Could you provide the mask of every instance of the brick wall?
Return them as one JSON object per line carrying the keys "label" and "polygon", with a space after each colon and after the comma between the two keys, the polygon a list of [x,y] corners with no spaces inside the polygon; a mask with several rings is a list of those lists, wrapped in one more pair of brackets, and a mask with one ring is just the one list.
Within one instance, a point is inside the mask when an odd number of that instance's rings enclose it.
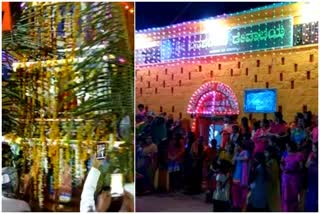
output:
{"label": "brick wall", "polygon": [[[163,112],[172,113],[176,120],[181,114],[183,118],[191,118],[186,112],[189,100],[193,93],[204,83],[213,80],[222,82],[230,86],[236,94],[240,107],[240,117],[250,115],[243,113],[243,97],[244,89],[255,88],[276,88],[278,93],[277,105],[282,107],[282,111],[284,115],[284,119],[288,121],[292,120],[296,112],[302,111],[304,105],[313,112],[318,112],[318,45],[297,47],[291,49],[256,53],[252,54],[228,56],[225,58],[218,57],[214,60],[201,64],[185,64],[177,66],[143,68],[136,70],[136,104],[144,103],[149,109],[159,114],[161,107]],[[262,119],[263,114],[252,114],[253,118]],[[269,113],[268,118],[274,118]]]}

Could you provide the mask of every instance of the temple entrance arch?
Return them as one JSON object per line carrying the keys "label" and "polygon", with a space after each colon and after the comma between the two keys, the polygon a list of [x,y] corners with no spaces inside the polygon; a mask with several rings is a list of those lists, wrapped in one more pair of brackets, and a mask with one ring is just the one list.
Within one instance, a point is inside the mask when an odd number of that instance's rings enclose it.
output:
{"label": "temple entrance arch", "polygon": [[224,116],[230,116],[239,115],[240,111],[238,101],[236,96],[232,89],[227,85],[221,82],[215,81],[211,81],[204,84],[194,92],[188,103],[187,113],[191,115],[193,119],[192,124],[192,129],[196,134],[198,136],[203,136],[205,140],[209,141],[215,137],[219,142],[221,135],[219,138],[220,129],[224,128],[223,127],[223,120],[222,120]]}

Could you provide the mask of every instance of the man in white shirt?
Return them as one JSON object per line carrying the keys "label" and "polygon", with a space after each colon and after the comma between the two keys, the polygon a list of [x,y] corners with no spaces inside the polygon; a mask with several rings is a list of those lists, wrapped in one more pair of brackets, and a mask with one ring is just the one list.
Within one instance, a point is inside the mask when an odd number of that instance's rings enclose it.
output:
{"label": "man in white shirt", "polygon": [[94,158],[92,166],[92,167],[89,172],[85,182],[81,196],[80,208],[80,212],[106,212],[110,206],[112,198],[111,197],[110,191],[106,191],[102,190],[98,195],[96,203],[94,197],[94,196],[98,182],[101,173],[99,170],[99,166],[101,165],[101,161],[97,160],[95,156]]}
{"label": "man in white shirt", "polygon": [[[11,197],[16,194],[15,190],[17,190],[16,186],[18,185],[18,180],[17,173],[15,169],[11,167],[4,167],[2,170],[2,189],[3,189],[2,194],[2,212],[30,212],[31,210],[29,204],[22,200],[18,200]],[[10,177],[11,174],[11,179]],[[8,187],[6,188],[3,187]],[[12,191],[9,190],[11,189]]]}
{"label": "man in white shirt", "polygon": [[8,198],[2,195],[2,212],[30,212],[31,210],[29,204],[22,200],[12,199],[13,198]]}

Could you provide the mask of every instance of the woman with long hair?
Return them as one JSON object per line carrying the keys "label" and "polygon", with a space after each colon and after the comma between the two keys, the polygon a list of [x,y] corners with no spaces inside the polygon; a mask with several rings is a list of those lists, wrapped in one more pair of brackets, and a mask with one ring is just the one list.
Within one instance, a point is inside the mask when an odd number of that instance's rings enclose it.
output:
{"label": "woman with long hair", "polygon": [[199,140],[197,140],[192,144],[191,149],[191,157],[192,161],[191,172],[192,170],[191,179],[191,189],[190,193],[193,194],[197,194],[202,192],[202,174],[203,154],[203,145],[201,141]]}
{"label": "woman with long hair", "polygon": [[246,136],[250,135],[251,137],[251,128],[249,126],[249,121],[247,117],[243,117],[241,120],[241,135],[248,135]]}
{"label": "woman with long hair", "polygon": [[290,141],[286,144],[287,154],[285,154],[281,161],[281,165],[280,165],[282,172],[281,184],[282,200],[282,212],[297,212],[299,205],[299,195],[301,188],[301,171],[303,167],[300,154],[297,153],[297,146],[294,142]]}
{"label": "woman with long hair", "polygon": [[313,143],[312,147],[312,151],[309,155],[308,159],[306,163],[306,166],[308,170],[307,183],[307,190],[306,194],[305,211],[308,212],[317,212],[318,210],[318,145],[314,143]]}
{"label": "woman with long hair", "polygon": [[271,124],[271,126],[270,133],[279,135],[280,136],[286,135],[287,131],[287,125],[285,121],[283,120],[283,116],[281,112],[275,112],[274,114],[275,122]]}
{"label": "woman with long hair", "polygon": [[266,158],[266,162],[267,180],[267,195],[268,205],[269,211],[274,212],[279,212],[281,211],[281,207],[280,203],[281,199],[280,192],[280,172],[279,165],[277,159],[277,153],[276,148],[270,146],[268,147],[267,147],[264,153]]}
{"label": "woman with long hair", "polygon": [[168,155],[168,168],[170,183],[169,181],[170,186],[170,190],[173,191],[177,190],[181,187],[180,184],[182,181],[181,176],[182,162],[185,149],[184,144],[184,140],[180,134],[178,134],[169,142]]}
{"label": "woman with long hair", "polygon": [[256,153],[253,160],[253,170],[252,179],[250,183],[250,195],[248,199],[248,202],[247,211],[253,211],[260,212],[267,211],[267,204],[268,206],[267,199],[267,179],[268,179],[266,170],[265,157],[263,153]]}
{"label": "woman with long hair", "polygon": [[249,169],[248,164],[249,156],[248,152],[245,147],[243,143],[237,142],[239,143],[236,143],[234,156],[232,160],[235,169],[234,170],[233,176],[232,191],[232,196],[233,208],[237,211],[241,211],[243,208],[245,204],[248,191],[248,185]]}
{"label": "woman with long hair", "polygon": [[268,120],[266,119],[264,119],[262,123],[262,128],[258,129],[255,133],[253,137],[253,141],[255,145],[254,152],[253,150],[253,155],[257,153],[263,153],[266,147],[266,143],[267,137],[270,131],[270,124]]}

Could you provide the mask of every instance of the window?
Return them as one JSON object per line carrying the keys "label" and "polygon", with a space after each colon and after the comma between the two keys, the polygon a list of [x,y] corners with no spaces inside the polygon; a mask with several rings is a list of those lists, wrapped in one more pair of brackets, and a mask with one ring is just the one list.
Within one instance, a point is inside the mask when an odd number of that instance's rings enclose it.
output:
{"label": "window", "polygon": [[218,69],[221,70],[221,64],[218,64]]}
{"label": "window", "polygon": [[202,67],[203,66],[199,65],[199,72],[202,72]]}
{"label": "window", "polygon": [[307,71],[306,74],[308,81],[310,78],[310,71]]}
{"label": "window", "polygon": [[260,60],[257,60],[256,64],[257,62],[257,67],[260,67]]}
{"label": "window", "polygon": [[246,76],[248,76],[248,68],[246,68]]}
{"label": "window", "polygon": [[268,73],[271,74],[272,69],[272,65],[269,65],[268,68]]}
{"label": "window", "polygon": [[312,53],[309,57],[309,61],[312,62],[314,61],[314,55]]}
{"label": "window", "polygon": [[281,59],[281,64],[284,65],[285,63],[285,58],[283,56]]}

